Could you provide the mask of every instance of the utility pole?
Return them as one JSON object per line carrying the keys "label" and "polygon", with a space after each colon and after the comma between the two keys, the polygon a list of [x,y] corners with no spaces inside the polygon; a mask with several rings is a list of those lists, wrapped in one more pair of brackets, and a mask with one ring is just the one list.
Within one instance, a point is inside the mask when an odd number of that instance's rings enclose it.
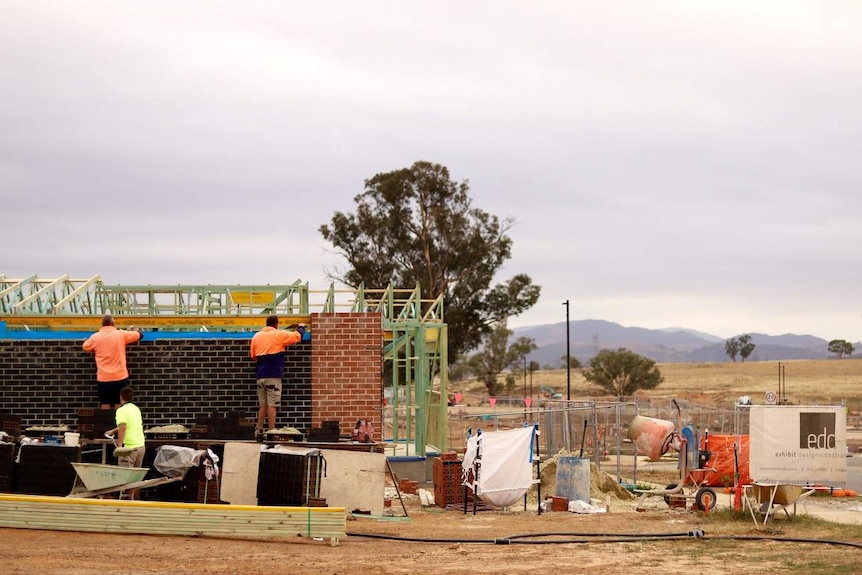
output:
{"label": "utility pole", "polygon": [[567,300],[562,304],[566,306],[566,359],[567,381],[567,400],[571,402],[571,366],[570,343],[570,315],[569,300]]}

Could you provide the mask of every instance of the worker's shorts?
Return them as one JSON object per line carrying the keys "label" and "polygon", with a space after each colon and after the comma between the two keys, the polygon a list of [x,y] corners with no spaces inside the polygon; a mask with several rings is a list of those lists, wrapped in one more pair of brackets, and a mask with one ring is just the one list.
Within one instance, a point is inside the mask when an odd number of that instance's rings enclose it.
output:
{"label": "worker's shorts", "polygon": [[145,453],[145,447],[140,447],[133,450],[128,454],[118,457],[118,467],[134,467],[138,468],[142,467]]}
{"label": "worker's shorts", "polygon": [[129,379],[127,378],[122,380],[111,382],[97,382],[98,397],[100,405],[116,406],[120,405],[120,393],[121,389],[129,384]]}
{"label": "worker's shorts", "polygon": [[260,407],[280,407],[282,391],[281,379],[277,378],[263,378],[257,380],[257,392]]}

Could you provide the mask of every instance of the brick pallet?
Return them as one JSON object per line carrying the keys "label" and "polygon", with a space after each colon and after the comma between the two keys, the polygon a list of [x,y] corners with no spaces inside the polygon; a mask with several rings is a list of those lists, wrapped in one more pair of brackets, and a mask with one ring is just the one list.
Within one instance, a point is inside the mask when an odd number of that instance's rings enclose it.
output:
{"label": "brick pallet", "polygon": [[258,476],[257,493],[258,500],[260,505],[305,505],[310,498],[318,498],[321,478],[323,469],[323,457],[319,452],[307,455],[298,455],[265,451],[261,453]]}
{"label": "brick pallet", "polygon": [[244,412],[232,411],[225,416],[217,414],[197,416],[191,431],[191,438],[196,439],[244,440],[253,439],[256,422],[253,418],[245,417]]}
{"label": "brick pallet", "polygon": [[0,443],[0,492],[12,493],[13,487],[15,445],[11,443]]}
{"label": "brick pallet", "polygon": [[20,434],[21,428],[21,417],[9,414],[0,413],[0,431],[2,431],[13,437],[17,438]]}
{"label": "brick pallet", "polygon": [[29,444],[21,446],[18,468],[18,492],[27,494],[64,496],[69,494],[75,482],[76,474],[70,462],[81,462],[81,446],[75,447],[59,445]]}
{"label": "brick pallet", "polygon": [[116,427],[115,413],[114,409],[82,408],[77,409],[77,430],[82,438],[91,439],[101,439],[106,432]]}
{"label": "brick pallet", "polygon": [[[445,508],[449,505],[463,503],[464,499],[464,488],[461,484],[462,480],[462,462],[457,459],[452,459],[451,455],[444,454],[440,457],[434,458],[433,463],[433,475],[435,502],[439,507]],[[472,492],[468,490],[467,497],[468,502],[472,500]]]}

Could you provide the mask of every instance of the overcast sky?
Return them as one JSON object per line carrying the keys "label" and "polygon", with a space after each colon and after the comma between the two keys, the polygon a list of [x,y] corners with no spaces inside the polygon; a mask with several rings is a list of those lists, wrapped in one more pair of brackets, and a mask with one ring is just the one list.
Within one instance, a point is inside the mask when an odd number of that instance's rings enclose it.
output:
{"label": "overcast sky", "polygon": [[101,276],[107,284],[285,284],[301,279],[317,290],[329,287],[325,271],[340,263],[317,231],[337,211],[352,211],[365,179],[424,160],[447,165],[454,180],[469,180],[474,207],[515,220],[513,255],[498,279],[524,272],[543,288],[540,303],[509,326],[563,322],[568,299],[571,319],[603,319],[641,328],[687,327],[726,338],[748,332],[813,334],[827,339],[862,340],[862,1],[547,1],[275,2],[176,1],[35,2],[20,0],[0,4],[0,272],[14,277]]}

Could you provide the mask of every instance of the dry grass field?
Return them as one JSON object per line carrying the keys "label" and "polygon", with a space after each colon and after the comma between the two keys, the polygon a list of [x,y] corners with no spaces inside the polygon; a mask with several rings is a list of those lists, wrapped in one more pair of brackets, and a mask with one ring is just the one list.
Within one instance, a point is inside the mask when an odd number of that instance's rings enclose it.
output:
{"label": "dry grass field", "polygon": [[[686,364],[657,364],[665,380],[655,389],[637,394],[654,398],[674,398],[692,401],[704,405],[731,406],[739,396],[748,395],[756,405],[765,403],[765,394],[769,391],[779,392],[779,368],[783,374],[783,390],[788,404],[839,404],[844,400],[852,413],[862,411],[862,359],[840,359],[745,362],[696,363]],[[532,377],[533,397],[539,397],[541,386],[549,386],[566,396],[567,374],[563,369],[533,372]],[[578,369],[571,372],[571,394],[573,399],[586,397],[595,398],[604,396],[604,391],[593,384],[587,383]],[[478,404],[486,394],[483,384],[472,381],[451,382],[450,389],[464,393],[468,403]],[[516,372],[516,385],[508,395],[522,397],[524,393],[524,374]]]}

